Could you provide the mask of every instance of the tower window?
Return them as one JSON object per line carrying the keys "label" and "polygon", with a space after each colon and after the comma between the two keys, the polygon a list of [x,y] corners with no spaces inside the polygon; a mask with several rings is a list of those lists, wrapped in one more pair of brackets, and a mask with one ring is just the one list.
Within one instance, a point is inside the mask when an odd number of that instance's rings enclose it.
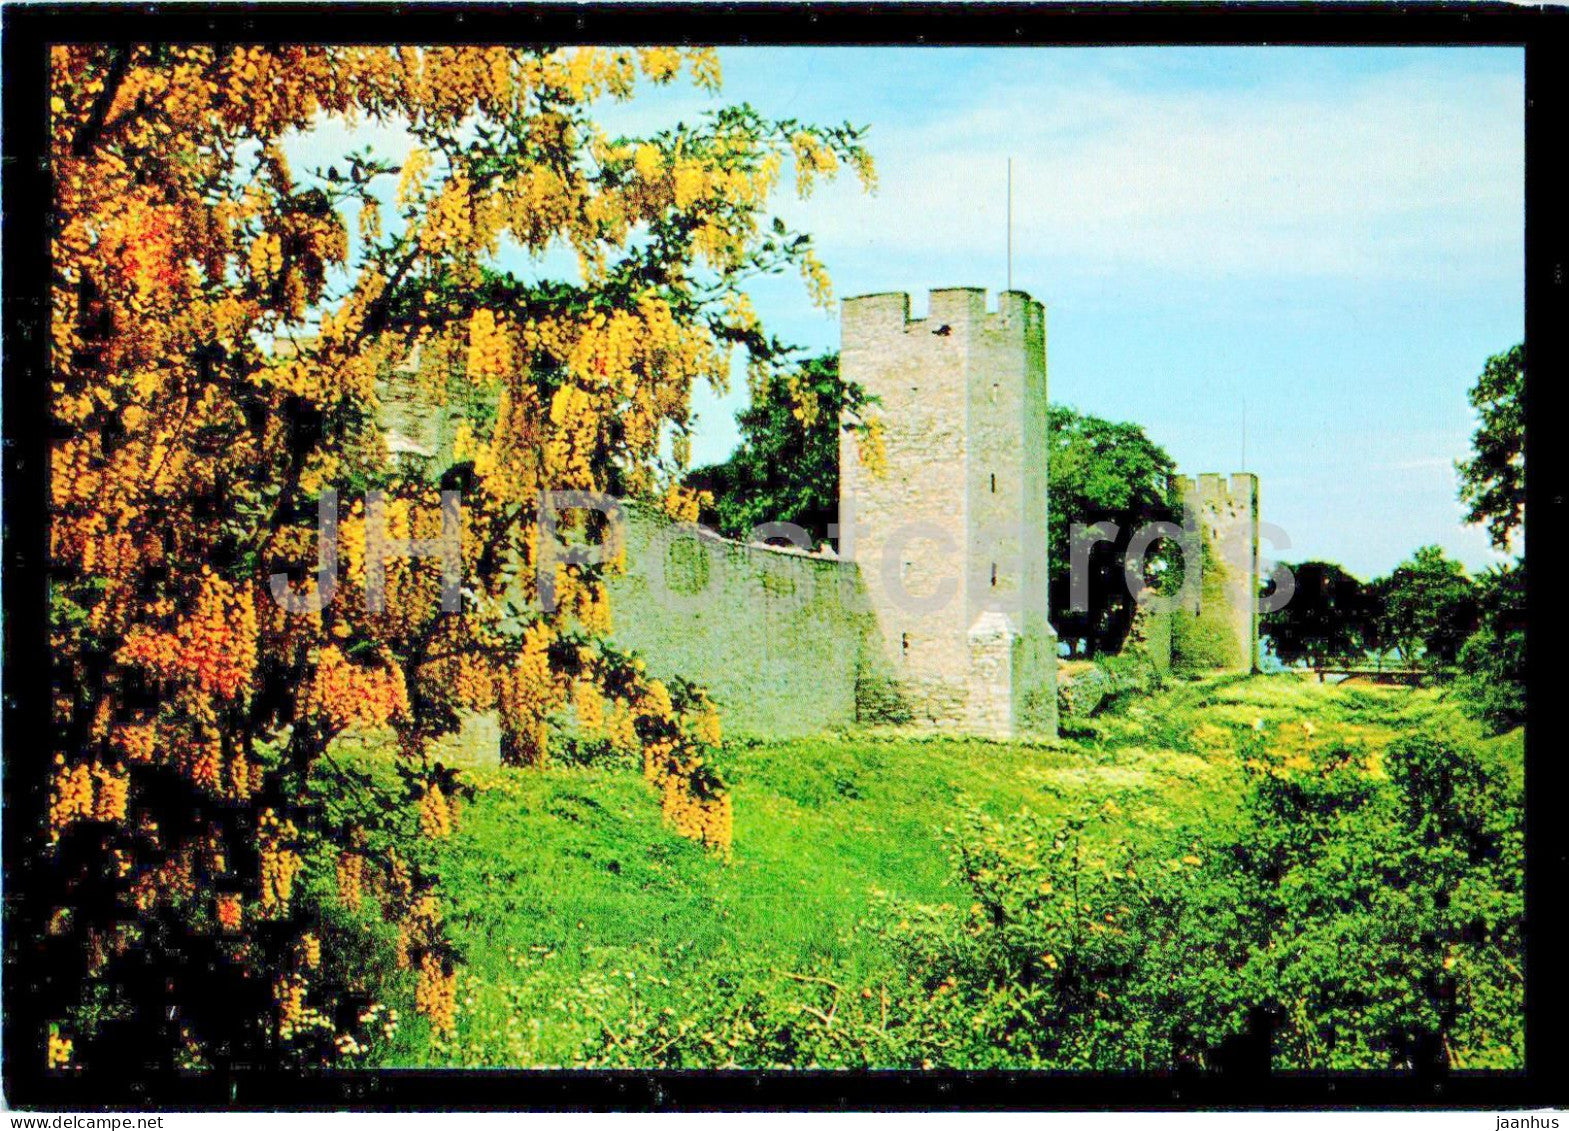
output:
{"label": "tower window", "polygon": [[907,656],[908,655],[910,644],[909,635],[908,632],[901,634],[901,650],[903,655]]}
{"label": "tower window", "polygon": [[991,400],[994,405],[997,401],[1000,388],[1000,383],[994,382],[991,392]]}
{"label": "tower window", "polygon": [[995,588],[997,584],[998,576],[997,564],[995,562],[991,564],[991,578],[990,582],[992,587]]}
{"label": "tower window", "polygon": [[990,489],[992,494],[996,494],[997,486],[995,473],[990,474]]}

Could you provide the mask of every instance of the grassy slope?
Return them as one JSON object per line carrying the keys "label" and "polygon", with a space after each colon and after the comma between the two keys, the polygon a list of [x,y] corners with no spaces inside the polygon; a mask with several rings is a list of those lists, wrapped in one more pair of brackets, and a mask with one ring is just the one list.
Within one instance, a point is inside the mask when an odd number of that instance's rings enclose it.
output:
{"label": "grassy slope", "polygon": [[572,1063],[614,1018],[701,990],[682,978],[711,977],[733,953],[759,955],[782,970],[813,971],[867,986],[887,963],[872,933],[852,929],[873,910],[878,892],[934,904],[954,898],[942,833],[968,801],[998,816],[1026,806],[1044,813],[1071,813],[1114,802],[1130,838],[1183,821],[1225,818],[1240,782],[1236,741],[1255,726],[1353,734],[1374,753],[1401,729],[1424,717],[1454,715],[1432,692],[1327,687],[1280,676],[1183,684],[1097,719],[1077,736],[1048,746],[868,732],[733,747],[730,758],[737,812],[734,859],[722,862],[662,827],[656,797],[631,770],[563,768],[546,771],[474,770],[468,775],[482,790],[443,855],[443,897],[468,961],[460,980],[460,1029],[456,1040],[430,1050],[421,1023],[405,1025],[394,1063],[515,1065]]}

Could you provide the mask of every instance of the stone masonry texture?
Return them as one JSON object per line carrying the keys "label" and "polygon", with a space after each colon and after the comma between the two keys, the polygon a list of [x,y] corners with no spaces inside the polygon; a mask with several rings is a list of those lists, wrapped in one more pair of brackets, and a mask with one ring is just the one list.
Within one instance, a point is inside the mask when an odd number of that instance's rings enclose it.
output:
{"label": "stone masonry texture", "polygon": [[860,591],[860,578],[853,564],[792,550],[730,541],[691,524],[676,524],[652,509],[633,504],[623,506],[627,571],[609,579],[613,643],[640,652],[654,676],[682,676],[705,685],[721,709],[727,733],[761,736],[792,736],[852,725],[857,719],[857,685],[875,626]]}
{"label": "stone masonry texture", "polygon": [[1259,524],[1259,492],[1257,476],[1238,472],[1227,481],[1217,474],[1180,478],[1178,484],[1187,523],[1198,525],[1203,547],[1201,582],[1187,606],[1177,611],[1173,627],[1172,660],[1177,669],[1216,669],[1241,672],[1256,670],[1258,663]]}
{"label": "stone masonry texture", "polygon": [[[841,436],[839,556],[731,541],[633,502],[621,506],[626,569],[609,580],[613,641],[640,653],[655,676],[683,676],[708,687],[733,735],[792,736],[861,723],[906,722],[995,737],[1057,733],[1057,640],[1047,618],[1046,524],[1048,503],[1046,330],[1044,306],[1020,291],[1003,292],[991,311],[983,289],[932,290],[925,319],[910,318],[910,298],[901,293],[860,296],[843,302],[841,373],[878,398],[887,461],[879,474],[863,465],[856,436]],[[1163,668],[1250,670],[1257,658],[1258,483],[1251,474],[1181,480],[1187,516],[1203,533],[1202,583],[1186,606],[1145,620],[1139,644]],[[415,358],[386,376],[382,410],[395,454],[435,462],[450,450],[454,411],[430,399],[431,370],[457,359]],[[472,724],[493,737],[493,721]]]}
{"label": "stone masonry texture", "polygon": [[[912,319],[907,294],[879,294],[846,299],[842,317],[841,374],[879,399],[887,463],[879,473],[863,465],[854,435],[841,440],[839,537],[841,556],[857,565],[878,624],[881,646],[878,701],[889,717],[996,736],[1056,732],[1056,642],[1047,620],[1045,312],[1041,304],[1021,292],[1004,292],[991,312],[982,289],[957,288],[931,291],[926,319]],[[862,693],[864,709],[875,697]]]}

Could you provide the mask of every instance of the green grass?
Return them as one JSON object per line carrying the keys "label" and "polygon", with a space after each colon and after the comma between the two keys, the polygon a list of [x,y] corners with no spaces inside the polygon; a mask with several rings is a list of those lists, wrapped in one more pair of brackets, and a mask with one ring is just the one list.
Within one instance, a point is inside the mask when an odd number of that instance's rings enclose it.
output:
{"label": "green grass", "polygon": [[[955,900],[943,833],[969,804],[1000,817],[1026,807],[1044,814],[1074,814],[1111,805],[1116,833],[1137,840],[1181,824],[1227,817],[1243,781],[1237,747],[1256,728],[1283,735],[1306,724],[1321,738],[1338,731],[1376,752],[1404,727],[1457,714],[1431,690],[1318,685],[1289,675],[1184,682],[1069,729],[1073,736],[1053,743],[1010,743],[896,732],[857,732],[781,742],[732,743],[727,755],[736,813],[733,857],[726,861],[672,834],[661,822],[657,798],[632,769],[563,767],[540,771],[471,768],[466,776],[480,790],[440,857],[444,907],[466,962],[460,976],[459,1034],[432,1047],[421,1021],[405,1025],[390,1058],[394,1065],[554,1065],[576,1063],[623,1018],[660,1009],[742,962],[869,987],[888,971],[892,960],[876,932],[857,929],[885,896],[929,904]],[[370,748],[359,756],[374,761],[386,756]]]}

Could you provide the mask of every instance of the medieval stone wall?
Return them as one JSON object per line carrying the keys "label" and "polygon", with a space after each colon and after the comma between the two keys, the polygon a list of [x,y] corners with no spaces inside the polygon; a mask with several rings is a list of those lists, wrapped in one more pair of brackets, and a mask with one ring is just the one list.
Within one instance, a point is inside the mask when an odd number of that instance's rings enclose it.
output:
{"label": "medieval stone wall", "polygon": [[400,364],[390,369],[378,385],[379,419],[385,431],[388,453],[395,459],[433,460],[441,463],[451,452],[458,425],[463,418],[462,407],[435,394],[449,385],[449,375],[460,362],[457,349],[451,346],[420,345]]}
{"label": "medieval stone wall", "polygon": [[[894,706],[879,696],[887,678],[875,676],[879,662],[872,639],[874,624],[855,565],[786,548],[737,543],[692,526],[679,526],[651,507],[624,501],[620,510],[626,557],[625,572],[608,579],[613,642],[638,652],[656,677],[682,676],[705,686],[721,708],[728,734],[788,737],[893,716]],[[434,394],[458,358],[423,350],[384,375],[380,384],[381,420],[393,458],[425,462],[439,470],[450,456],[458,410]],[[468,719],[457,748],[473,749],[481,762],[495,762],[499,735],[493,716]]]}
{"label": "medieval stone wall", "polygon": [[[841,439],[840,558],[740,543],[670,521],[653,509],[629,503],[622,507],[627,569],[609,581],[613,641],[640,653],[655,676],[683,676],[708,687],[733,734],[791,736],[864,722],[913,722],[993,736],[1057,732],[1057,640],[1047,620],[1047,389],[1044,307],[1021,292],[1004,292],[990,312],[984,290],[962,288],[931,291],[927,318],[911,319],[908,295],[885,294],[849,299],[843,304],[841,373],[878,398],[887,459],[881,474],[863,465],[855,437]],[[1171,613],[1146,618],[1140,644],[1158,668],[1249,670],[1257,658],[1258,490],[1256,476],[1183,480],[1183,502],[1202,530],[1205,550],[1197,599]],[[451,445],[454,411],[427,396],[434,374],[456,358],[414,358],[385,381],[382,417],[394,455],[439,463]]]}
{"label": "medieval stone wall", "polygon": [[893,678],[887,695],[911,721],[955,725],[966,713],[970,661],[965,597],[968,485],[963,471],[968,392],[966,378],[970,333],[971,291],[933,292],[929,320],[911,321],[907,294],[870,295],[843,302],[840,374],[878,397],[888,466],[880,475],[864,466],[854,436],[841,437],[839,553],[858,565],[880,625],[884,667]]}
{"label": "medieval stone wall", "polygon": [[705,686],[721,708],[727,733],[790,737],[856,723],[860,677],[869,663],[874,627],[854,564],[797,551],[735,542],[687,524],[677,525],[649,507],[623,505],[626,572],[609,580],[613,643],[638,651],[656,677],[683,676]]}

